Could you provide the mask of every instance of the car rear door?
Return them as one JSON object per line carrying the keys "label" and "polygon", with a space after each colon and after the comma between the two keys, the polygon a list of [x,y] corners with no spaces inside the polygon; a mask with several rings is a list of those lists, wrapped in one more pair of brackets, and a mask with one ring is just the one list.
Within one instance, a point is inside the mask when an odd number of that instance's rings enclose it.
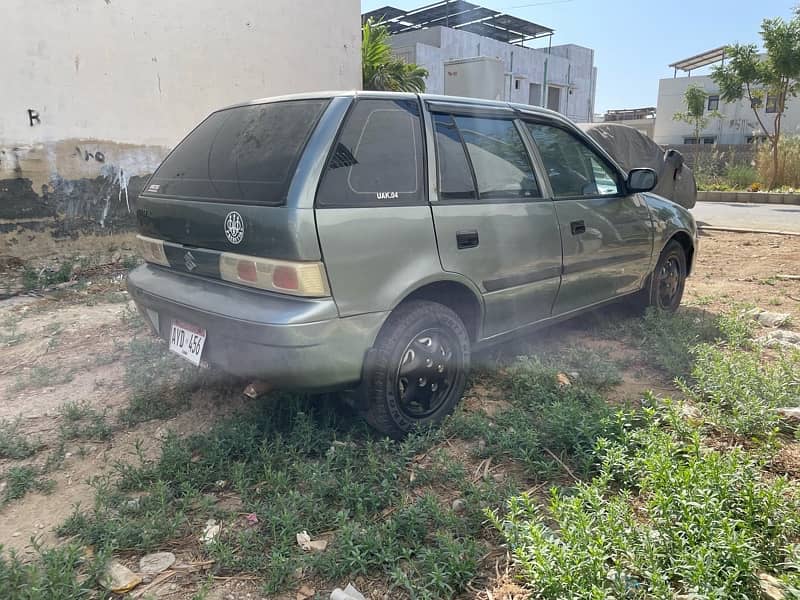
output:
{"label": "car rear door", "polygon": [[644,198],[640,194],[627,194],[623,174],[585,139],[566,125],[542,120],[526,120],[525,126],[536,146],[547,175],[560,228],[563,251],[563,278],[552,314],[562,314],[635,291],[640,288],[651,267],[653,235],[650,213]]}
{"label": "car rear door", "polygon": [[453,105],[449,103],[430,103],[430,125],[436,157],[435,193],[430,196],[440,258],[444,269],[467,277],[482,291],[485,308],[483,338],[492,337],[550,316],[559,285],[561,272],[561,244],[553,202],[544,197],[519,122],[511,110]]}

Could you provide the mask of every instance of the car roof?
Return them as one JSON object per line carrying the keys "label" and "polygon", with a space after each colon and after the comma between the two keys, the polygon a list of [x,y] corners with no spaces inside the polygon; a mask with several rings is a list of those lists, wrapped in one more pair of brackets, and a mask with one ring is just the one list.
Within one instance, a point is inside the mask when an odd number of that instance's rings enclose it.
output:
{"label": "car roof", "polygon": [[268,97],[237,103],[218,110],[225,110],[238,107],[293,100],[326,99],[337,97],[364,97],[410,99],[419,98],[424,101],[482,107],[508,108],[513,110],[557,119],[561,121],[570,122],[557,112],[541,107],[525,104],[494,100],[466,97],[431,94],[424,93],[420,94],[404,92],[395,92],[362,90],[337,90],[335,91],[321,91]]}

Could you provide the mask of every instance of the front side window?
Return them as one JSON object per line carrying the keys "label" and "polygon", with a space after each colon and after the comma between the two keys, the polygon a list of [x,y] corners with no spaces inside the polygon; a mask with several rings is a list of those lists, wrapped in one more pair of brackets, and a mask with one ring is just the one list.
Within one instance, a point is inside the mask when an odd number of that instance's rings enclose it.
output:
{"label": "front side window", "polygon": [[317,200],[321,206],[371,206],[384,204],[418,204],[424,200],[423,160],[419,106],[414,100],[360,99],[351,110],[336,142],[318,191]]}
{"label": "front side window", "polygon": [[512,199],[541,197],[541,193],[533,172],[530,160],[520,134],[512,120],[465,116],[453,116],[454,121],[466,147],[475,176],[480,199]]}
{"label": "front side window", "polygon": [[553,126],[530,122],[526,124],[538,148],[552,187],[555,198],[576,197],[591,197],[615,195],[620,192],[617,173],[598,154],[585,143],[567,131]]}

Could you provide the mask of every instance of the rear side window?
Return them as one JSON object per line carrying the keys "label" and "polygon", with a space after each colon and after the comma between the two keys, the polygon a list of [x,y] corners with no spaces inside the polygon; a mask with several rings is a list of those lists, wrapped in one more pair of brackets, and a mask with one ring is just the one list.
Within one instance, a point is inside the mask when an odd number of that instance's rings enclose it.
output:
{"label": "rear side window", "polygon": [[512,199],[541,197],[541,193],[537,184],[526,148],[513,120],[485,118],[468,116],[454,116],[456,125],[466,146],[475,175],[480,199]]}
{"label": "rear side window", "polygon": [[419,106],[415,100],[359,99],[351,110],[336,142],[318,191],[317,200],[321,206],[369,206],[385,204],[418,204],[425,201],[423,177],[423,156]]}
{"label": "rear side window", "polygon": [[477,196],[473,176],[462,140],[451,115],[443,114],[433,114],[435,128],[439,178],[439,194],[442,200],[475,200]]}
{"label": "rear side window", "polygon": [[197,199],[277,205],[284,203],[294,170],[307,141],[326,105],[327,100],[299,100],[238,107],[217,112],[211,115],[186,137],[165,160],[151,179],[147,192]]}
{"label": "rear side window", "polygon": [[525,123],[536,143],[550,181],[554,197],[593,197],[619,194],[619,187],[615,171],[592,149],[582,140],[562,129],[538,123]]}

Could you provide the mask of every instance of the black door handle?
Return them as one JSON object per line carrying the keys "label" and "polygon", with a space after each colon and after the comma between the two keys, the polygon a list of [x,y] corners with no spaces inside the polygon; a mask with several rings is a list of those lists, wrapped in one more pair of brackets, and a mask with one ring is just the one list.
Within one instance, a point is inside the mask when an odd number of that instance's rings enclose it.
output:
{"label": "black door handle", "polygon": [[477,230],[470,230],[468,231],[459,231],[456,236],[458,249],[465,249],[477,247],[479,244],[479,238]]}
{"label": "black door handle", "polygon": [[586,228],[585,224],[583,220],[577,220],[579,221],[574,221],[570,223],[571,231],[572,235],[578,235],[582,234],[586,232]]}

